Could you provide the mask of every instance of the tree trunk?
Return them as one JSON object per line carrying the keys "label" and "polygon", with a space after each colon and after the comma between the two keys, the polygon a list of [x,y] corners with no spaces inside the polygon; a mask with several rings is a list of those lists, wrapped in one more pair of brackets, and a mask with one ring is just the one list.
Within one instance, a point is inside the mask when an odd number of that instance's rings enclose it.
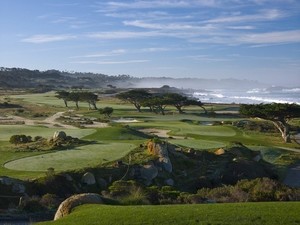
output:
{"label": "tree trunk", "polygon": [[76,103],[76,108],[79,109],[78,102],[76,100],[75,105]]}
{"label": "tree trunk", "polygon": [[175,106],[176,108],[180,114],[183,114],[182,106],[176,105]]}
{"label": "tree trunk", "polygon": [[291,143],[290,133],[290,129],[289,124],[284,121],[272,121],[275,126],[280,132],[283,139],[285,143]]}
{"label": "tree trunk", "polygon": [[205,114],[207,114],[207,110],[202,106],[199,106],[204,110]]}
{"label": "tree trunk", "polygon": [[91,102],[90,104],[89,102],[90,106],[93,106],[89,108],[91,109],[96,110],[97,110],[97,107],[95,102]]}
{"label": "tree trunk", "polygon": [[134,105],[139,113],[140,111],[141,113],[141,106],[139,104],[135,103],[134,104]]}
{"label": "tree trunk", "polygon": [[66,107],[68,107],[67,100],[64,99],[65,108]]}

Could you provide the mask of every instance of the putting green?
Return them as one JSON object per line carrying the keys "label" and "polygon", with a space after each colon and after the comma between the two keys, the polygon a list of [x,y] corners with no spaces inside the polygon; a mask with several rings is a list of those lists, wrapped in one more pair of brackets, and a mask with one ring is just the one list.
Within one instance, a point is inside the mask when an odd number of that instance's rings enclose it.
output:
{"label": "putting green", "polygon": [[81,138],[91,134],[95,132],[97,130],[93,129],[72,129],[54,128],[50,128],[39,126],[16,125],[15,125],[0,125],[0,141],[8,141],[9,139],[12,135],[21,134],[29,135],[33,137],[36,136],[41,136],[45,138],[51,138],[55,131],[62,131],[66,132],[67,135],[74,137]]}
{"label": "putting green", "polygon": [[194,125],[185,125],[187,126],[182,126],[178,127],[179,131],[177,131],[173,132],[177,135],[179,135],[183,136],[189,134],[193,134],[207,136],[217,136],[228,137],[236,135],[236,133],[232,128],[224,126],[212,126]]}
{"label": "putting green", "polygon": [[51,167],[55,169],[55,171],[61,171],[73,169],[78,169],[86,167],[92,167],[109,161],[113,161],[118,159],[124,156],[136,147],[134,144],[124,143],[102,143],[98,142],[97,144],[94,144],[78,147],[74,149],[61,151],[23,158],[9,162],[4,165],[5,168],[13,170],[26,171],[45,171]]}

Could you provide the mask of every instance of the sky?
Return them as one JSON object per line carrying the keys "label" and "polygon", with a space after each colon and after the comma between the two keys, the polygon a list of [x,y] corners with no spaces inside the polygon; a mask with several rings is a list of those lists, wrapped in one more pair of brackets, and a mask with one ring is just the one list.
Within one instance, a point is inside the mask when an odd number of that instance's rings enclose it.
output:
{"label": "sky", "polygon": [[231,78],[254,80],[275,85],[300,86],[300,0],[148,0],[97,0],[0,0],[0,67],[14,67],[43,70],[55,69],[64,71],[93,72],[111,75],[125,74],[137,77],[159,77],[163,76],[177,78],[189,77],[222,79]]}

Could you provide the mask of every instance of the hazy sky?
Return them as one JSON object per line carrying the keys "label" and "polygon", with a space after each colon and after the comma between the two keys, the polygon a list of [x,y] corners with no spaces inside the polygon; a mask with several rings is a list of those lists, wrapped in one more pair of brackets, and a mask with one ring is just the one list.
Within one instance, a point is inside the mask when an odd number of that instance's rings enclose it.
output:
{"label": "hazy sky", "polygon": [[55,69],[72,71],[97,72],[110,75],[127,74],[134,76],[157,76],[180,77],[218,78],[233,78],[257,80],[274,84],[279,84],[300,86],[300,0],[148,0],[117,0],[113,1],[81,0],[0,0],[0,66],[9,67],[21,67],[40,70]]}

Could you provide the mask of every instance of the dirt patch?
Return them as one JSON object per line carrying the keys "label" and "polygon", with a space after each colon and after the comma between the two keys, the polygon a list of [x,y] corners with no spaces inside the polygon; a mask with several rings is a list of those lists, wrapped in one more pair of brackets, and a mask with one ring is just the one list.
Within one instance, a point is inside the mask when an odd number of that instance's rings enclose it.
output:
{"label": "dirt patch", "polygon": [[[15,124],[23,124],[31,126],[40,125],[51,128],[57,128],[74,129],[78,129],[78,128],[72,125],[62,123],[57,120],[58,119],[66,112],[58,112],[53,115],[43,120],[34,120],[17,116],[1,117],[0,120],[0,125],[3,124],[5,125],[10,124],[14,125]],[[91,128],[101,128],[108,127],[108,123],[102,123],[94,121],[92,124],[85,124],[84,127]]]}

